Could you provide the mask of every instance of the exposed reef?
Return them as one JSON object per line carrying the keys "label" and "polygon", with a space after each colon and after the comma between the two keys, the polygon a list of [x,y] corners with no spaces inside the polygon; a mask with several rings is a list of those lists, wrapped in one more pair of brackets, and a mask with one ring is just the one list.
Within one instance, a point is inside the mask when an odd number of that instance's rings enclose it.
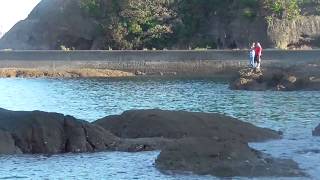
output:
{"label": "exposed reef", "polygon": [[[304,67],[306,68],[301,67],[295,68],[296,67],[288,68],[276,68],[278,67],[270,68],[264,68],[260,70],[249,68],[240,70],[237,77],[230,84],[230,88],[236,90],[261,91],[269,90],[278,91],[287,91],[310,90],[320,90],[320,76],[319,72],[318,67],[313,67],[308,65]],[[303,70],[305,72],[300,72]]]}

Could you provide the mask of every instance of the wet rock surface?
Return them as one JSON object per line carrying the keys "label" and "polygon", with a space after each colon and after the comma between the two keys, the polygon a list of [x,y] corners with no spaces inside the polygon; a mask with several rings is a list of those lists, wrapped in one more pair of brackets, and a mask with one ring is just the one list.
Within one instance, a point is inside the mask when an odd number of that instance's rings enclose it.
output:
{"label": "wet rock surface", "polygon": [[[320,80],[319,82],[320,73],[318,67],[306,66],[305,67],[281,68],[263,68],[260,70],[249,68],[240,70],[237,77],[230,84],[230,89],[238,90],[261,91],[269,90],[278,91],[286,91],[309,90],[320,90]],[[310,71],[306,74],[305,71]],[[304,72],[301,70],[304,69]]]}

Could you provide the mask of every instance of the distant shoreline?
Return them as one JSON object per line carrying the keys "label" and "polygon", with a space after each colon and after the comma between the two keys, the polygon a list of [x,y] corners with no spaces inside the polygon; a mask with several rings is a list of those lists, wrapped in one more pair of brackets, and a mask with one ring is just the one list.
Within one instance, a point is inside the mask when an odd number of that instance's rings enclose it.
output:
{"label": "distant shoreline", "polygon": [[53,70],[34,69],[14,68],[0,68],[0,78],[105,78],[126,77],[130,77],[135,76],[133,73],[115,70],[101,69],[77,69]]}
{"label": "distant shoreline", "polygon": [[[248,60],[248,50],[217,50],[209,49],[207,50],[70,50],[66,51],[62,50],[0,50],[0,61],[3,60],[103,60],[107,61],[116,60]],[[320,60],[320,49],[300,50],[290,50],[268,49],[263,49],[263,60],[285,60],[292,59],[297,60],[301,59],[308,60]]]}
{"label": "distant shoreline", "polygon": [[[210,76],[225,75],[230,76],[235,73],[240,69],[248,66],[248,51],[244,50],[215,50],[189,51],[189,50],[139,51],[125,50],[127,51],[54,51],[38,51],[33,50],[29,51],[0,51],[0,68],[29,69],[34,69],[44,71],[64,71],[72,69],[82,69],[109,70],[114,70],[143,75],[147,74],[193,76]],[[262,67],[283,67],[283,68],[304,66],[307,65],[320,65],[320,50],[264,50],[262,58]]]}

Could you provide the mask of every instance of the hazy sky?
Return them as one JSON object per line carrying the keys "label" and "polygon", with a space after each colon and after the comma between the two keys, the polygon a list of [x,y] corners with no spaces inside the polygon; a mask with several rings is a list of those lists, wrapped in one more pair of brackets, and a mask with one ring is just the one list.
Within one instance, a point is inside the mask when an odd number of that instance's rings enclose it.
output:
{"label": "hazy sky", "polygon": [[25,19],[31,11],[40,1],[41,0],[0,0],[0,32],[6,32],[11,29],[12,26],[20,20]]}

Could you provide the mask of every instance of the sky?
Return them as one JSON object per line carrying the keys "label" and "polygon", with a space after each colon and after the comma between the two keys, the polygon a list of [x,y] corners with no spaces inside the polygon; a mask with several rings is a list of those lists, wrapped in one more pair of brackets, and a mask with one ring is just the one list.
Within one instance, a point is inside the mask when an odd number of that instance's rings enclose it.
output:
{"label": "sky", "polygon": [[17,22],[26,18],[31,11],[40,1],[41,0],[0,0],[0,35],[1,37],[1,32],[4,33],[10,30]]}

